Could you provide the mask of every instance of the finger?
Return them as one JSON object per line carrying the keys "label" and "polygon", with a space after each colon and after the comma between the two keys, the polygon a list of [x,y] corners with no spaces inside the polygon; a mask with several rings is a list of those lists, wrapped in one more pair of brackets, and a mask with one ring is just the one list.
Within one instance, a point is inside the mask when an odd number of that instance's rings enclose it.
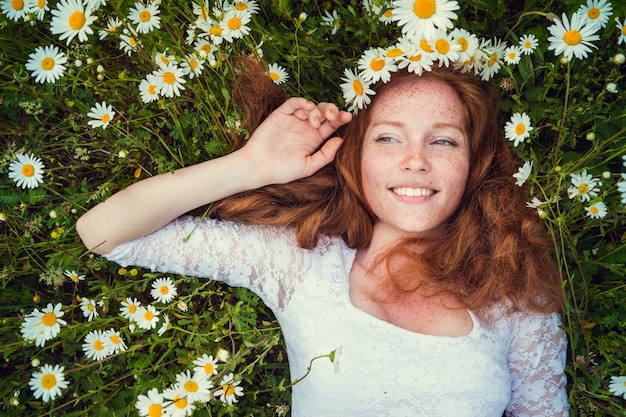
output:
{"label": "finger", "polygon": [[314,108],[309,114],[309,121],[312,127],[317,129],[318,128],[319,128],[324,121],[322,117],[323,117],[322,114],[318,108]]}
{"label": "finger", "polygon": [[316,107],[314,103],[301,97],[292,97],[285,101],[277,110],[284,114],[288,115],[292,115],[296,113],[303,114],[302,112],[306,112],[308,118],[308,112],[312,110]]}
{"label": "finger", "polygon": [[319,150],[310,156],[309,173],[308,171],[307,175],[311,175],[329,163],[333,160],[339,148],[343,142],[343,139],[339,137],[333,137],[324,143]]}
{"label": "finger", "polygon": [[352,118],[352,113],[343,111],[337,111],[336,116],[332,118],[328,118],[319,128],[320,135],[324,137],[328,137],[340,127],[345,124],[351,122]]}

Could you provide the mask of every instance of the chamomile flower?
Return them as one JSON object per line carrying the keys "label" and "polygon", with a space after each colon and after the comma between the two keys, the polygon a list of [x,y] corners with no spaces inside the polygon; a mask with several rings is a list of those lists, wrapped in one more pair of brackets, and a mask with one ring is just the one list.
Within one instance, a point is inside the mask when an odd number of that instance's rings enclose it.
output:
{"label": "chamomile flower", "polygon": [[159,313],[151,304],[146,306],[139,306],[135,315],[134,314],[134,318],[140,328],[146,330],[155,329],[159,319]]}
{"label": "chamomile flower", "polygon": [[613,13],[613,9],[611,4],[606,0],[587,0],[587,4],[580,6],[577,12],[579,15],[586,19],[590,22],[595,24],[599,26],[599,28],[604,28],[608,22],[610,17]]}
{"label": "chamomile flower", "polygon": [[107,22],[105,28],[98,31],[100,41],[104,39],[109,35],[115,34],[119,31],[122,26],[121,20],[117,17],[110,17]]}
{"label": "chamomile flower", "polygon": [[208,61],[215,60],[215,53],[217,49],[210,41],[204,38],[199,38],[194,44],[194,49],[198,54],[202,58]]}
{"label": "chamomile flower", "polygon": [[139,85],[139,90],[141,98],[144,103],[148,103],[157,100],[159,97],[157,90],[158,78],[153,74],[148,74],[145,79],[143,79]]}
{"label": "chamomile flower", "polygon": [[327,9],[322,17],[321,25],[333,28],[332,29],[330,34],[335,35],[341,26],[341,21],[338,14],[336,10],[333,10],[332,13],[329,11]]}
{"label": "chamomile flower", "polygon": [[206,377],[210,377],[217,374],[217,359],[212,356],[206,355],[208,354],[203,354],[203,356],[194,360],[192,364],[196,365],[193,372],[202,374]]}
{"label": "chamomile flower", "polygon": [[54,367],[50,365],[43,365],[39,371],[33,373],[31,378],[29,381],[29,385],[36,400],[41,398],[44,403],[54,399],[62,394],[61,390],[67,388],[69,384],[65,379],[64,370],[66,369],[62,366],[56,365]]}
{"label": "chamomile flower", "polygon": [[186,312],[188,311],[188,307],[186,303],[184,301],[180,300],[179,302],[178,300],[177,306],[180,311]]}
{"label": "chamomile flower", "polygon": [[72,270],[73,271],[67,270],[64,273],[65,276],[69,278],[72,282],[77,283],[85,279],[85,275],[79,275],[76,271]]}
{"label": "chamomile flower", "polygon": [[505,50],[503,58],[505,62],[510,65],[517,65],[521,59],[523,53],[523,49],[519,46],[515,45],[511,45]]}
{"label": "chamomile flower", "polygon": [[196,54],[188,54],[181,63],[181,67],[184,73],[191,79],[195,77],[200,76],[204,68],[204,59],[199,58]]}
{"label": "chamomile flower", "polygon": [[289,76],[285,68],[281,66],[276,63],[273,63],[268,65],[267,75],[271,78],[274,83],[278,85],[285,83],[288,80]]}
{"label": "chamomile flower", "polygon": [[513,176],[516,180],[516,185],[520,187],[524,184],[530,175],[532,170],[533,163],[532,159],[531,161],[526,161],[523,166],[519,168],[517,173],[513,174]]}
{"label": "chamomile flower", "polygon": [[83,297],[80,303],[81,311],[83,312],[83,316],[88,319],[90,323],[94,318],[99,316],[96,307],[96,301],[85,297]]}
{"label": "chamomile flower", "polygon": [[178,65],[178,63],[175,56],[170,54],[170,55],[167,54],[167,50],[163,52],[158,52],[155,54],[154,61],[157,65],[157,66],[161,68],[165,68],[169,65]]}
{"label": "chamomile flower", "polygon": [[215,355],[218,360],[224,362],[228,362],[230,359],[230,355],[229,351],[223,348],[219,348],[216,352],[216,355]]}
{"label": "chamomile flower", "polygon": [[232,6],[235,9],[239,11],[247,11],[252,14],[257,14],[260,9],[258,2],[255,0],[235,0]]}
{"label": "chamomile flower", "polygon": [[103,340],[105,344],[105,349],[111,354],[113,354],[125,351],[127,347],[125,343],[120,334],[120,332],[114,329],[110,329],[105,331],[103,336]]}
{"label": "chamomile flower", "polygon": [[569,198],[572,199],[579,196],[581,200],[585,202],[590,201],[591,197],[596,197],[602,182],[594,177],[585,170],[583,171],[579,173],[571,174],[571,187],[567,190]]}
{"label": "chamomile flower", "polygon": [[224,30],[220,22],[220,21],[207,17],[207,19],[196,21],[198,29],[204,31],[206,37],[215,45],[221,45],[224,40]]}
{"label": "chamomile flower", "polygon": [[82,347],[83,351],[88,358],[95,360],[99,360],[103,359],[108,356],[111,352],[110,347],[107,343],[106,337],[104,332],[100,330],[91,330],[86,336],[83,343]]}
{"label": "chamomile flower", "polygon": [[93,106],[87,116],[93,119],[87,122],[93,128],[102,127],[104,130],[107,127],[116,114],[113,110],[112,106],[103,101],[100,103],[96,103],[94,107]]}
{"label": "chamomile flower", "polygon": [[127,28],[124,28],[122,33],[120,36],[120,43],[119,48],[126,52],[128,56],[131,56],[133,52],[137,50],[141,45],[141,43],[133,29],[132,31]]}
{"label": "chamomile flower", "polygon": [[410,44],[406,46],[404,56],[398,63],[398,68],[402,69],[406,68],[410,72],[420,75],[425,71],[430,71],[435,61],[435,57],[433,53],[426,52],[417,44]]}
{"label": "chamomile flower", "polygon": [[66,55],[53,45],[48,46],[40,46],[36,48],[34,52],[29,55],[29,59],[25,65],[26,69],[30,71],[36,82],[42,83],[49,82],[53,83],[57,80],[62,77],[66,67],[67,59]]}
{"label": "chamomile flower", "polygon": [[379,21],[385,25],[389,25],[393,23],[394,21],[393,17],[394,13],[394,11],[391,7],[387,7],[385,11],[378,15]]}
{"label": "chamomile flower", "polygon": [[15,21],[22,19],[29,13],[28,2],[24,0],[2,0],[1,7],[2,11],[6,16],[8,18]]}
{"label": "chamomile flower", "polygon": [[147,392],[147,395],[139,395],[136,402],[135,406],[138,410],[140,416],[145,417],[149,417],[164,416],[165,400],[162,395],[155,387]]}
{"label": "chamomile flower", "polygon": [[135,299],[128,297],[121,302],[122,307],[120,308],[120,312],[122,316],[130,321],[136,321],[135,317],[141,304],[135,297]]}
{"label": "chamomile flower", "polygon": [[618,39],[618,44],[622,44],[622,43],[626,44],[626,17],[623,22],[618,19],[614,20],[616,21],[616,26],[620,33]]}
{"label": "chamomile flower", "polygon": [[435,36],[435,29],[440,29],[445,30],[453,27],[452,21],[458,17],[455,11],[460,9],[458,2],[454,0],[394,0],[392,4],[393,10],[392,19],[398,22],[398,25],[402,27],[402,33],[411,36],[431,38]]}
{"label": "chamomile flower", "polygon": [[522,49],[522,53],[526,55],[531,55],[538,46],[538,40],[534,34],[525,34],[519,40],[518,44]]}
{"label": "chamomile flower", "polygon": [[505,137],[510,141],[514,141],[514,147],[516,147],[523,141],[530,136],[530,133],[533,129],[530,118],[526,113],[521,113],[517,112],[512,115],[510,120],[506,123],[505,128]]}
{"label": "chamomile flower", "polygon": [[187,399],[187,394],[184,389],[177,384],[175,384],[163,392],[163,396],[166,400],[165,405],[167,408],[167,415],[170,417],[183,417],[192,415],[192,414],[195,409],[193,402]]}
{"label": "chamomile flower", "polygon": [[43,347],[46,341],[56,337],[60,332],[60,326],[68,324],[61,318],[64,314],[61,302],[54,306],[50,303],[40,312],[37,308],[25,318],[20,330],[25,340],[30,340],[35,339],[35,346]]}
{"label": "chamomile flower", "polygon": [[471,58],[476,52],[478,48],[479,42],[477,36],[464,29],[460,28],[455,28],[449,33],[452,38],[460,47],[457,52],[459,53],[458,60],[461,61],[465,61]]}
{"label": "chamomile flower", "polygon": [[617,189],[621,196],[621,203],[626,206],[626,174],[621,174],[622,179],[617,185]]}
{"label": "chamomile flower", "polygon": [[601,201],[599,201],[589,206],[585,207],[586,215],[593,219],[598,219],[603,218],[605,217],[607,213],[607,209],[605,203]]}
{"label": "chamomile flower", "polygon": [[50,25],[50,29],[53,34],[60,34],[59,40],[66,39],[66,44],[69,45],[73,38],[77,37],[79,41],[84,42],[88,39],[87,35],[94,34],[93,30],[90,26],[98,17],[93,16],[91,10],[86,10],[81,0],[61,0],[56,9],[51,12],[53,16]]}
{"label": "chamomile flower", "polygon": [[221,383],[220,381],[221,388],[214,393],[214,396],[217,397],[223,402],[229,405],[238,402],[237,396],[243,396],[243,388],[238,385],[242,382],[240,381],[234,381],[234,374],[230,373],[222,378]]}
{"label": "chamomile flower", "polygon": [[152,30],[160,28],[160,10],[157,2],[146,2],[144,5],[143,2],[137,1],[129,11],[128,18],[132,23],[136,25],[136,32],[144,34],[151,32]]}
{"label": "chamomile flower", "polygon": [[162,336],[170,327],[170,323],[169,316],[166,312],[163,316],[163,323],[157,332],[158,336]]}
{"label": "chamomile flower", "polygon": [[481,72],[481,77],[483,81],[487,81],[494,77],[497,74],[501,67],[501,63],[504,56],[504,53],[507,47],[506,43],[497,39],[492,40],[494,41],[488,40],[481,42],[480,51],[482,49],[484,61]]}
{"label": "chamomile flower", "polygon": [[43,20],[46,12],[50,10],[48,0],[39,0],[35,1],[27,2],[28,6],[28,13],[35,14],[37,20]]}
{"label": "chamomile flower", "polygon": [[531,201],[526,203],[526,207],[533,208],[537,210],[537,213],[540,217],[544,215],[545,212],[541,207],[547,204],[547,203],[535,197]]}
{"label": "chamomile flower", "polygon": [[43,183],[43,173],[44,165],[41,160],[41,159],[31,154],[28,155],[20,153],[16,155],[17,160],[12,162],[9,166],[9,170],[8,177],[14,181],[17,187],[26,188],[34,188],[38,187],[40,183]]}
{"label": "chamomile flower", "polygon": [[382,12],[382,5],[377,4],[377,0],[364,0],[362,1],[363,7],[370,17],[374,17],[380,15]]}
{"label": "chamomile flower", "polygon": [[447,67],[451,61],[453,62],[459,59],[459,50],[461,49],[461,45],[454,40],[451,33],[449,34],[442,30],[437,30],[436,33],[431,42],[434,46],[433,51],[434,56],[439,62],[440,66],[444,65]]}
{"label": "chamomile flower", "polygon": [[172,299],[178,295],[177,289],[174,285],[170,277],[156,279],[152,284],[151,294],[154,299],[159,302],[164,303],[169,303]]}
{"label": "chamomile flower", "polygon": [[191,371],[187,370],[184,372],[176,375],[176,383],[184,392],[184,394],[190,402],[208,402],[211,398],[211,388],[213,387],[213,383],[202,373],[194,373],[192,376]]}
{"label": "chamomile flower", "polygon": [[170,64],[170,65],[161,68],[153,73],[156,77],[157,81],[157,94],[169,98],[180,95],[180,91],[186,88],[182,85],[187,82],[184,78],[184,71],[178,66]]}
{"label": "chamomile flower", "polygon": [[609,390],[613,395],[618,396],[622,396],[626,400],[626,376],[611,376],[611,382],[609,386]]}
{"label": "chamomile flower", "polygon": [[391,73],[396,71],[397,67],[392,60],[387,57],[384,49],[380,48],[370,48],[362,54],[358,62],[358,68],[361,70],[360,75],[366,82],[375,83],[381,80],[386,83],[391,79]]}
{"label": "chamomile flower", "polygon": [[345,102],[349,105],[348,110],[355,113],[359,110],[367,106],[371,101],[370,96],[376,94],[370,87],[370,85],[361,75],[355,74],[353,70],[349,69],[345,69],[344,72],[345,77],[341,78],[344,82],[341,86]]}
{"label": "chamomile flower", "polygon": [[222,34],[223,38],[228,42],[232,43],[236,39],[242,38],[250,32],[250,28],[246,25],[251,22],[251,13],[246,11],[230,10],[232,11],[227,12],[221,22],[223,31]]}
{"label": "chamomile flower", "polygon": [[572,14],[571,21],[564,13],[561,20],[555,19],[553,24],[548,28],[551,35],[548,39],[550,43],[548,50],[554,50],[555,55],[562,55],[571,61],[574,56],[580,59],[586,58],[592,47],[597,48],[592,42],[600,39],[597,34],[598,26],[587,21],[578,14]]}

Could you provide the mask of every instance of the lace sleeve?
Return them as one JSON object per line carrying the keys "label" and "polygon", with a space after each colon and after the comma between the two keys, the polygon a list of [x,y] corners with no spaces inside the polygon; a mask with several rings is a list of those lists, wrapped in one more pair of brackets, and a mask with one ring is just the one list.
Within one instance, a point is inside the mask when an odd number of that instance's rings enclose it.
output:
{"label": "lace sleeve", "polygon": [[301,279],[307,260],[302,249],[297,246],[294,235],[289,229],[242,224],[184,216],[153,233],[122,244],[115,248],[106,258],[123,266],[133,265],[161,272],[220,280],[232,286],[248,288],[258,294],[271,309],[283,309],[293,291],[293,284]]}
{"label": "lace sleeve", "polygon": [[507,408],[507,416],[524,417],[549,416],[560,417],[568,415],[568,407],[566,388],[566,377],[564,372],[566,357],[566,338],[565,333],[559,326],[561,322],[558,313],[549,315],[527,314],[518,316],[513,325],[513,336],[509,352],[509,368],[512,380],[512,390],[511,399]]}

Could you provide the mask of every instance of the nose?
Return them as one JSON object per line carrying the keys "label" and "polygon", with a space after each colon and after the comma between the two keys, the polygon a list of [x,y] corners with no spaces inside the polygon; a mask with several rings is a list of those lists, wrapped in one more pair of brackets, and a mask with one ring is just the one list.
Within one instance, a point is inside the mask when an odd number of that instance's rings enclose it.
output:
{"label": "nose", "polygon": [[426,171],[429,169],[430,165],[427,154],[427,150],[423,146],[419,145],[413,145],[407,148],[403,156],[401,167],[403,170],[416,171]]}

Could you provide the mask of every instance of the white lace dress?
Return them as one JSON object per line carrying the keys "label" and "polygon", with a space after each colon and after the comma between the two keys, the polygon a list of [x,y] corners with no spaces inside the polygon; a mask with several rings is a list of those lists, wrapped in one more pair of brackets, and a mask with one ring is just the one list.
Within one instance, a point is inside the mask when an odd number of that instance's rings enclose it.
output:
{"label": "white lace dress", "polygon": [[311,373],[292,389],[292,417],[408,416],[501,417],[504,411],[510,416],[565,416],[568,408],[564,373],[566,341],[558,315],[517,314],[509,316],[502,315],[489,325],[470,313],[474,327],[469,335],[461,337],[444,337],[413,333],[378,319],[353,306],[349,296],[349,276],[355,253],[338,237],[324,237],[314,250],[299,249],[291,229],[251,225],[183,217],[154,233],[118,246],[106,258],[124,266],[133,265],[176,274],[219,279],[233,286],[245,287],[259,294],[280,322],[287,347],[291,377],[298,378],[305,374],[312,358],[338,350],[336,364],[324,359],[314,362]]}

